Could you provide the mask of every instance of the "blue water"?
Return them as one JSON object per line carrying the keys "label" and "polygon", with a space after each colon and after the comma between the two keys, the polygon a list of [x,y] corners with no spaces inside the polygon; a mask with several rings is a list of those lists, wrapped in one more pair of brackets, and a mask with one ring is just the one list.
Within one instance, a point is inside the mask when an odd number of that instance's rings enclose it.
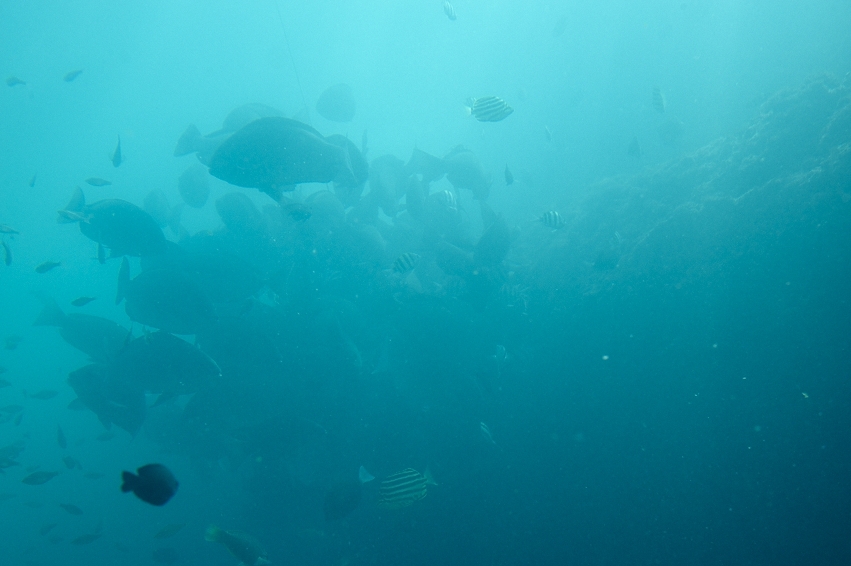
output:
{"label": "blue water", "polygon": [[[440,1],[56,2],[37,1],[0,4],[0,74],[26,84],[0,84],[0,223],[21,233],[0,235],[13,255],[0,269],[0,422],[0,447],[24,447],[0,469],[0,564],[153,564],[172,557],[176,564],[236,564],[224,547],[203,540],[208,524],[249,533],[262,543],[272,564],[395,565],[851,564],[851,434],[851,306],[847,300],[851,270],[851,5],[841,1],[746,1],[452,2],[458,19],[450,22]],[[48,297],[64,310],[105,317],[142,336],[151,331],[114,302],[120,258],[97,262],[97,244],[55,218],[79,185],[90,203],[116,197],[140,206],[155,188],[174,206],[181,202],[177,179],[197,158],[171,155],[188,124],[213,133],[232,109],[254,101],[360,144],[366,130],[369,160],[388,154],[406,162],[414,148],[442,157],[459,144],[475,152],[491,182],[487,203],[506,225],[511,247],[498,265],[462,274],[440,264],[441,242],[472,255],[490,220],[465,188],[457,192],[458,223],[447,234],[425,237],[402,197],[396,217],[381,213],[366,227],[352,216],[325,224],[335,199],[325,184],[305,184],[286,196],[315,207],[305,223],[282,223],[280,207],[264,193],[210,178],[210,197],[203,208],[182,207],[179,231],[162,231],[174,243],[213,234],[222,258],[234,256],[259,272],[260,290],[216,305],[217,325],[183,337],[218,362],[222,377],[161,404],[149,393],[144,425],[134,436],[114,425],[111,438],[93,411],[66,408],[77,397],[66,378],[90,361],[49,326],[32,326]],[[153,462],[167,465],[181,483],[175,498],[161,508],[119,491],[120,473]],[[382,480],[408,467],[434,476],[425,498],[399,511],[376,505]],[[377,478],[363,486],[360,504],[342,520],[323,518],[324,496],[336,482],[356,480],[361,465]],[[358,107],[350,123],[329,122],[316,111],[316,101],[327,86],[349,83]],[[215,203],[232,191],[249,197],[261,228],[223,224]],[[498,123],[480,123],[465,112],[465,99],[502,96],[515,112]],[[392,264],[405,251],[422,256],[412,273],[395,273]],[[33,471],[61,472],[42,486],[20,482]],[[565,225],[552,230],[537,219],[548,211],[558,211]],[[165,525],[186,523],[171,539],[153,538]],[[119,135],[125,160],[117,169],[109,162]],[[444,177],[430,184],[431,194],[454,189]],[[664,94],[664,113],[653,106],[653,88]],[[80,309],[69,304],[80,295],[98,298]],[[47,260],[62,265],[41,275],[34,268]],[[87,545],[71,542],[88,533],[101,535]],[[84,183],[91,176],[110,180],[104,188]],[[84,513],[72,516],[58,505],[76,504]],[[83,467],[69,470],[61,458],[70,456]],[[146,266],[130,257],[132,277]],[[57,445],[57,426],[68,439],[64,449]],[[245,271],[235,260],[224,272]],[[505,186],[506,164],[516,181]]]}

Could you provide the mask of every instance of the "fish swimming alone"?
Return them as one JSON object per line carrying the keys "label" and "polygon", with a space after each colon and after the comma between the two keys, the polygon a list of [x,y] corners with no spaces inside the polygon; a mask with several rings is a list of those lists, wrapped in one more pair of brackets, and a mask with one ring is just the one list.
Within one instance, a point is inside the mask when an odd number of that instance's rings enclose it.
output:
{"label": "fish swimming alone", "polygon": [[132,492],[141,500],[152,505],[161,506],[168,502],[174,495],[178,489],[179,483],[169,469],[160,464],[148,464],[137,469],[137,475],[127,471],[122,472],[122,480],[121,491],[125,493]]}
{"label": "fish swimming alone", "polygon": [[513,113],[513,108],[502,99],[495,96],[485,96],[487,97],[473,98],[468,100],[468,110],[471,115],[479,121],[484,122],[497,122],[504,119]]}
{"label": "fish swimming alone", "polygon": [[71,82],[80,76],[79,75],[84,71],[81,69],[76,69],[78,70],[73,70],[67,73],[63,76],[63,81],[67,82]]}
{"label": "fish swimming alone", "polygon": [[411,252],[407,252],[400,255],[393,263],[393,271],[399,274],[403,274],[407,273],[415,268],[420,259],[419,255]]}
{"label": "fish swimming alone", "polygon": [[119,167],[123,162],[120,137],[119,135],[116,147],[110,159],[110,160],[114,167]]}
{"label": "fish swimming alone", "polygon": [[97,177],[91,177],[86,179],[85,178],[85,182],[90,185],[96,187],[102,187],[112,185],[111,181]]}
{"label": "fish swimming alone", "polygon": [[426,497],[427,493],[427,485],[437,485],[427,469],[424,475],[413,469],[409,468],[394,474],[382,481],[379,492],[378,506],[384,509],[393,510],[405,508]]}
{"label": "fish swimming alone", "polygon": [[12,254],[10,249],[8,245],[5,241],[0,241],[0,244],[2,244],[4,255],[4,262],[6,266],[10,266],[12,263]]}
{"label": "fish swimming alone", "polygon": [[540,216],[539,221],[545,226],[554,230],[560,229],[567,223],[558,211],[549,211]]}
{"label": "fish swimming alone", "polygon": [[20,85],[24,85],[28,84],[24,81],[15,76],[11,76],[6,79],[6,84],[10,87],[14,87]]}
{"label": "fish swimming alone", "polygon": [[356,104],[351,87],[347,84],[341,83],[327,88],[320,96],[317,102],[316,107],[317,112],[326,119],[337,122],[349,122],[353,119],[356,109]]}
{"label": "fish swimming alone", "polygon": [[46,483],[58,475],[58,472],[37,471],[30,474],[22,479],[22,483],[29,485],[41,485]]}
{"label": "fish swimming alone", "polygon": [[81,307],[97,299],[94,297],[81,296],[71,301],[71,305],[77,307]]}
{"label": "fish swimming alone", "polygon": [[504,174],[506,186],[508,186],[512,185],[514,181],[514,177],[507,164],[504,171]]}

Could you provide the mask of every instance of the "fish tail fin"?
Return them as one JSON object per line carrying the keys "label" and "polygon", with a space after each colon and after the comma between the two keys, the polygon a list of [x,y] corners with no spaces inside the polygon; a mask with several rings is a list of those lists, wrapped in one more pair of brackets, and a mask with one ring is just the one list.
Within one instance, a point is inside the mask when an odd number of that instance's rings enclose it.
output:
{"label": "fish tail fin", "polygon": [[81,189],[77,187],[67,205],[62,210],[58,211],[59,217],[56,222],[63,223],[69,223],[84,220],[81,213],[86,205],[84,194]]}
{"label": "fish tail fin", "polygon": [[438,486],[439,484],[434,480],[433,476],[429,467],[427,466],[423,474],[423,477],[425,477],[427,485],[431,485]]}
{"label": "fish tail fin", "polygon": [[130,282],[130,271],[129,260],[124,256],[119,272],[116,297],[115,302],[116,305],[120,304],[122,300],[126,297],[126,292]]}
{"label": "fish tail fin", "polygon": [[471,97],[468,97],[465,101],[464,105],[465,111],[467,116],[471,116],[472,114],[473,107],[475,103],[475,99]]}
{"label": "fish tail fin", "polygon": [[202,135],[199,129],[194,124],[190,124],[180,137],[174,150],[173,156],[178,157],[182,156],[201,150],[201,145]]}
{"label": "fish tail fin", "polygon": [[136,484],[137,476],[133,473],[126,471],[122,471],[122,480],[121,490],[124,494],[133,490]]}
{"label": "fish tail fin", "polygon": [[359,480],[361,484],[370,482],[376,478],[369,472],[368,472],[364,466],[360,466],[359,471]]}
{"label": "fish tail fin", "polygon": [[214,525],[207,526],[205,533],[205,540],[211,542],[218,542],[220,538],[222,532],[220,528],[219,528]]}
{"label": "fish tail fin", "polygon": [[54,299],[50,298],[45,298],[41,300],[45,306],[37,318],[33,323],[34,326],[52,326],[59,327],[63,326],[66,316]]}

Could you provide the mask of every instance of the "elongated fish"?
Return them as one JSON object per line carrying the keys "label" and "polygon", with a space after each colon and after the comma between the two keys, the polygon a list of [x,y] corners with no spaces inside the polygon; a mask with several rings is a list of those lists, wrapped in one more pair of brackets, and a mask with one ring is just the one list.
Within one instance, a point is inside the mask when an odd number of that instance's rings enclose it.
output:
{"label": "elongated fish", "polygon": [[446,1],[443,6],[444,12],[448,19],[452,21],[457,21],[457,16],[454,8],[450,2]]}
{"label": "elongated fish", "polygon": [[119,135],[116,147],[110,159],[114,167],[119,167],[123,162],[121,147],[121,141]]}
{"label": "elongated fish", "polygon": [[76,69],[78,70],[73,70],[69,72],[64,75],[63,80],[66,82],[71,82],[75,80],[83,71],[82,69]]}
{"label": "elongated fish", "polygon": [[563,217],[556,211],[548,211],[542,215],[538,220],[547,227],[551,229],[556,230],[562,228],[566,223]]}
{"label": "elongated fish", "polygon": [[393,510],[405,508],[426,497],[428,484],[436,485],[427,469],[424,475],[413,469],[409,468],[394,474],[385,479],[380,485],[378,504],[383,509]]}
{"label": "elongated fish", "polygon": [[417,264],[421,256],[411,252],[407,252],[402,254],[394,261],[393,270],[396,273],[403,274],[412,270]]}
{"label": "elongated fish", "polygon": [[666,108],[666,100],[664,95],[659,87],[654,87],[652,91],[652,105],[654,109],[661,113],[664,113]]}
{"label": "elongated fish", "polygon": [[502,99],[495,96],[487,96],[485,97],[470,99],[468,102],[468,108],[471,115],[479,121],[484,122],[497,122],[504,119],[513,113],[513,108]]}

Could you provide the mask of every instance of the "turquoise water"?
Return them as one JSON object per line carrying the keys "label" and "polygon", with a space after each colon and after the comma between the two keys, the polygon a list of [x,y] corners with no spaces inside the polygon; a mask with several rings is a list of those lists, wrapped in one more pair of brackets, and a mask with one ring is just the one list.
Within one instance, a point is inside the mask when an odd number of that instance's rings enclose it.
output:
{"label": "turquoise water", "polygon": [[[0,13],[0,219],[9,262],[0,270],[0,522],[3,564],[234,564],[239,560],[203,538],[209,524],[257,537],[273,564],[844,564],[849,560],[849,420],[851,227],[851,8],[845,2],[603,2],[590,6],[547,3],[453,1],[454,22],[439,2],[252,2],[6,3]],[[206,174],[210,154],[174,156],[175,144],[191,123],[205,136],[220,130],[229,111],[255,102],[354,144],[340,171],[349,172],[360,150],[372,165],[369,183],[346,192],[330,183],[303,183],[279,200]],[[93,222],[89,208],[55,221],[79,186],[89,204],[119,198],[160,216],[168,254],[128,255],[129,279],[151,273],[190,278],[190,291],[176,291],[173,277],[161,289],[116,305],[121,257],[98,258],[98,245],[77,226]],[[188,312],[199,319],[175,358],[134,356],[170,327],[131,309],[154,309],[171,290],[178,298],[164,313]],[[173,500],[158,508],[120,491],[121,471],[164,463],[181,483]],[[380,505],[382,481],[409,467],[432,478],[426,496],[399,510]],[[52,299],[63,312],[96,316],[121,326],[116,344],[86,325],[32,325]],[[321,93],[339,83],[349,84],[357,110],[349,123],[329,120],[316,109]],[[342,519],[325,519],[326,496],[341,485],[357,486],[360,466],[374,476]],[[467,99],[498,95],[514,110],[501,122],[479,122],[464,108]],[[457,180],[449,164],[457,145],[469,150],[487,199]],[[99,405],[67,381],[94,359],[109,377],[92,388]],[[179,177],[194,164],[210,194],[197,209],[179,189]],[[433,156],[441,171],[430,177],[410,159],[415,149]],[[387,198],[379,174],[391,170],[399,188]],[[36,472],[59,473],[39,486],[21,482]],[[102,359],[72,346],[88,339]],[[152,190],[168,202],[163,211],[151,206]],[[164,527],[186,524],[167,538],[154,538]],[[538,221],[548,211],[558,212],[558,223]],[[35,269],[49,260],[60,264],[43,274]],[[119,137],[123,162],[112,164]]]}

